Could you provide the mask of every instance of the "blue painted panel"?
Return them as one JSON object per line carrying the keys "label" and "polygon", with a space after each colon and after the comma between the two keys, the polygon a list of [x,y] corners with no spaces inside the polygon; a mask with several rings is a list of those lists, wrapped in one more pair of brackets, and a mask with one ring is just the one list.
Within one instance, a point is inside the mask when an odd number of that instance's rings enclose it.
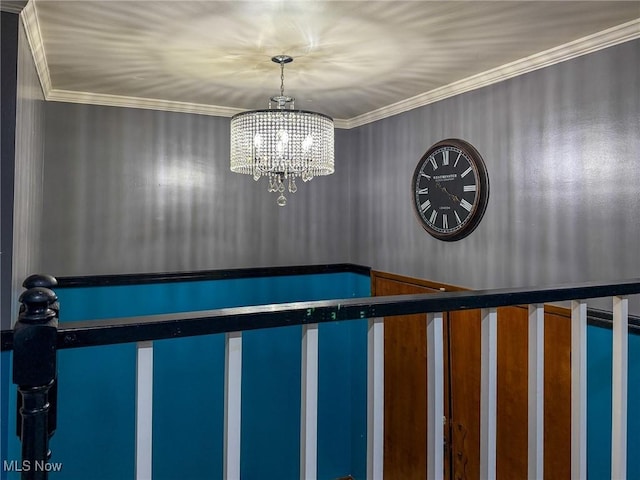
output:
{"label": "blue painted panel", "polygon": [[318,440],[318,479],[323,480],[344,477],[350,474],[356,478],[365,478],[366,462],[367,391],[366,387],[367,369],[366,355],[367,347],[367,320],[357,320],[346,323],[329,323],[320,326],[319,345],[320,354],[319,359]]}
{"label": "blue painted panel", "polygon": [[[15,455],[15,453],[9,454],[9,450],[10,440],[14,445],[14,449],[17,444],[15,433],[15,428],[10,428],[9,417],[14,415],[9,412],[15,412],[15,399],[13,403],[13,408],[10,407],[11,403],[10,398],[15,396],[15,389],[11,382],[11,368],[12,352],[0,352],[0,426],[2,424],[0,442],[0,451],[1,457],[0,461],[19,459]],[[4,468],[0,468],[0,480],[6,480],[8,475]],[[13,423],[15,427],[15,420]]]}
{"label": "blue painted panel", "polygon": [[627,439],[628,443],[627,474],[627,479],[640,479],[640,460],[637,455],[638,449],[638,445],[640,445],[640,417],[637,406],[640,405],[640,335],[629,335],[629,366],[628,389],[628,435]]}
{"label": "blue painted panel", "polygon": [[318,459],[318,479],[333,479],[345,476],[352,473],[351,466],[351,424],[343,421],[343,417],[352,418],[351,387],[352,389],[353,361],[347,356],[351,352],[350,333],[345,335],[345,329],[351,329],[351,325],[336,323],[319,325],[319,348],[323,353],[319,358],[318,374],[319,378],[318,419]]}
{"label": "blue painted panel", "polygon": [[300,398],[301,326],[250,331],[243,334],[243,345],[241,469],[242,478],[248,480],[258,480],[270,478],[294,479],[299,476]]}
{"label": "blue painted panel", "polygon": [[351,455],[352,463],[351,467],[352,475],[357,479],[366,479],[367,441],[367,342],[368,320],[352,321],[351,347],[352,357],[351,412]]}
{"label": "blue painted panel", "polygon": [[[53,460],[64,462],[65,479],[99,478],[104,479],[132,478],[134,469],[135,409],[135,344],[60,351],[60,396],[59,429],[52,442]],[[224,335],[158,341],[154,343],[154,386],[153,463],[154,479],[200,479],[205,471],[208,478],[222,478]],[[369,296],[369,276],[349,273],[315,275],[67,289],[58,289],[61,306],[61,321],[69,321],[200,310],[244,305]],[[251,331],[244,334],[243,361],[243,417],[242,478],[293,478],[298,476],[299,460],[301,326]],[[366,320],[320,326],[320,363],[319,478],[328,479],[349,473],[363,479],[366,462]],[[83,425],[77,430],[68,425]]]}
{"label": "blue painted panel", "polygon": [[153,480],[200,480],[205,472],[208,479],[222,480],[224,393],[224,335],[210,335],[198,337],[154,342],[154,376],[153,433]]}
{"label": "blue painted panel", "polygon": [[[59,404],[65,406],[58,410],[58,429],[51,441],[52,462],[62,462],[64,478],[107,480],[132,477],[134,462],[134,414],[131,401],[135,386],[135,345],[118,345],[87,349],[65,350],[58,352],[58,368],[61,373],[58,390]],[[7,460],[20,460],[20,445],[15,435],[16,387],[11,385],[8,401],[8,428]],[[19,479],[19,473],[12,472],[7,475],[8,479]]]}
{"label": "blue painted panel", "polygon": [[[8,427],[7,438],[7,457],[2,458],[11,461],[21,459],[21,449],[20,444],[15,434],[16,430],[16,415],[17,387],[11,383],[12,373],[12,354],[7,365],[8,369],[7,375],[9,376],[8,381],[10,385],[8,395],[8,399],[7,404],[2,404],[7,406],[8,423],[6,424]],[[3,472],[6,473],[6,478],[12,480],[20,478],[20,474],[13,472]]]}
{"label": "blue painted panel", "polygon": [[612,389],[612,330],[594,327],[588,327],[587,332],[587,465],[589,480],[610,479],[611,473],[611,419]]}
{"label": "blue painted panel", "polygon": [[[245,332],[243,343],[243,386],[241,471],[245,479],[284,478],[297,478],[299,472],[301,327],[289,327],[265,331]],[[364,369],[355,372],[352,367],[353,358],[366,357],[366,321],[359,321],[364,347],[359,352],[349,348],[349,337],[355,332],[350,322],[337,327],[333,324],[320,324],[319,349],[319,372],[318,473],[320,479],[332,478],[352,472],[351,445],[355,418],[361,420],[355,424],[366,429],[366,359]],[[350,274],[333,274],[270,279],[261,290],[263,295],[268,295],[277,302],[367,296],[371,293],[369,277]],[[354,462],[366,466],[366,432],[362,437],[364,456]],[[351,406],[354,396],[362,407],[354,417]]]}
{"label": "blue painted panel", "polygon": [[[587,360],[588,364],[587,391],[587,467],[590,480],[611,479],[611,435],[612,421],[611,417],[612,399],[612,329],[589,326],[587,337]],[[628,348],[629,354],[628,389],[628,440],[627,479],[640,479],[640,463],[633,453],[635,446],[640,444],[640,418],[635,407],[640,401],[640,335],[630,335]]]}
{"label": "blue painted panel", "polygon": [[52,462],[63,462],[64,478],[106,480],[120,478],[134,478],[135,452],[135,382],[136,350],[135,345],[128,344],[59,351],[58,355],[59,375],[58,393],[59,397],[58,423],[60,427],[51,440]]}

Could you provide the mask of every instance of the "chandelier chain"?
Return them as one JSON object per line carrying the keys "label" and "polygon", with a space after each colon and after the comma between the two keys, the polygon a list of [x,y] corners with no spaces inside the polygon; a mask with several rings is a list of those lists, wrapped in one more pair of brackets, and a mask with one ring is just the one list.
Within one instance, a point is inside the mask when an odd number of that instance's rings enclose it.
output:
{"label": "chandelier chain", "polygon": [[280,62],[281,70],[281,82],[280,91],[281,97],[284,97],[284,62]]}

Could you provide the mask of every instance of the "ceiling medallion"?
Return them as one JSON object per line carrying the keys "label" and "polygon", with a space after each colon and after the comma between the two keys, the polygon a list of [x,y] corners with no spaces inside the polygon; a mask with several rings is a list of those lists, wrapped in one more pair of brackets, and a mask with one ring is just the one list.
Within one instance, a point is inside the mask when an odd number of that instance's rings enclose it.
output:
{"label": "ceiling medallion", "polygon": [[320,113],[295,109],[295,98],[284,95],[284,65],[293,61],[292,57],[285,55],[273,56],[272,61],[280,65],[281,73],[280,95],[270,97],[268,109],[249,111],[234,115],[231,120],[230,168],[233,172],[251,175],[257,181],[263,176],[268,177],[269,183],[268,191],[278,193],[277,203],[280,207],[286,205],[285,189],[294,194],[298,190],[295,181],[298,177],[306,182],[316,176],[334,174],[334,126],[332,118]]}

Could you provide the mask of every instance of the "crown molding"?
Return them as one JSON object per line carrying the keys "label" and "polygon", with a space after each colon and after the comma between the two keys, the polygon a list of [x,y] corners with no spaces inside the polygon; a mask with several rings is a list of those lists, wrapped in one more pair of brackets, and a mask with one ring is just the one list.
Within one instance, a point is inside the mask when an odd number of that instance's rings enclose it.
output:
{"label": "crown molding", "polygon": [[0,11],[17,14],[20,14],[24,7],[27,2],[26,1],[12,0],[0,0]]}
{"label": "crown molding", "polygon": [[45,99],[47,99],[48,95],[52,88],[51,83],[51,79],[42,38],[41,31],[36,8],[34,0],[29,0],[20,15],[32,54],[37,72]]}
{"label": "crown molding", "polygon": [[[236,114],[247,111],[242,109],[212,105],[144,98],[105,94],[101,94],[55,89],[51,89],[46,96],[46,101],[51,101],[94,105],[145,109],[203,115],[226,117],[231,117]],[[348,120],[338,119],[334,119],[334,127],[344,129],[350,128]]]}
{"label": "crown molding", "polygon": [[634,20],[562,45],[501,66],[410,98],[370,112],[345,120],[346,128],[353,128],[367,124],[473,90],[487,86],[536,70],[540,69],[609,47],[635,39],[640,38],[640,18]]}
{"label": "crown molding", "polygon": [[[334,119],[335,128],[351,129],[430,104],[454,96],[500,82],[523,74],[559,63],[615,45],[640,38],[640,18],[553,48],[466,78],[407,99],[348,119]],[[45,99],[51,101],[158,110],[205,115],[228,117],[246,110],[241,109],[211,105],[154,99],[54,89],[52,85],[35,4],[34,0],[30,0],[20,14],[33,56]]]}
{"label": "crown molding", "polygon": [[246,110],[235,108],[211,105],[146,98],[106,94],[102,94],[55,89],[51,89],[46,97],[46,101],[51,101],[121,107],[167,111],[194,114],[229,117]]}
{"label": "crown molding", "polygon": [[[105,94],[101,94],[55,89],[51,89],[45,99],[50,101],[96,105],[144,109],[213,116],[230,117],[247,110],[235,108],[203,104],[191,103],[154,99]],[[335,127],[340,128],[347,128],[347,121],[336,119],[334,122]]]}

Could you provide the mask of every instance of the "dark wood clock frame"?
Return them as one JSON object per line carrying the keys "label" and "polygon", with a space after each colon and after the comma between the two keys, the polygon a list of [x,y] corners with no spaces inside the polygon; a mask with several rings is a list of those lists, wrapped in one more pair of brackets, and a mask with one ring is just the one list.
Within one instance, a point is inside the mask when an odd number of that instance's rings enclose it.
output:
{"label": "dark wood clock frame", "polygon": [[430,147],[417,164],[412,179],[412,193],[414,210],[421,225],[431,236],[444,241],[455,241],[466,237],[478,226],[486,210],[489,197],[489,179],[485,163],[480,154],[471,144],[463,140],[453,138],[440,141]]}

